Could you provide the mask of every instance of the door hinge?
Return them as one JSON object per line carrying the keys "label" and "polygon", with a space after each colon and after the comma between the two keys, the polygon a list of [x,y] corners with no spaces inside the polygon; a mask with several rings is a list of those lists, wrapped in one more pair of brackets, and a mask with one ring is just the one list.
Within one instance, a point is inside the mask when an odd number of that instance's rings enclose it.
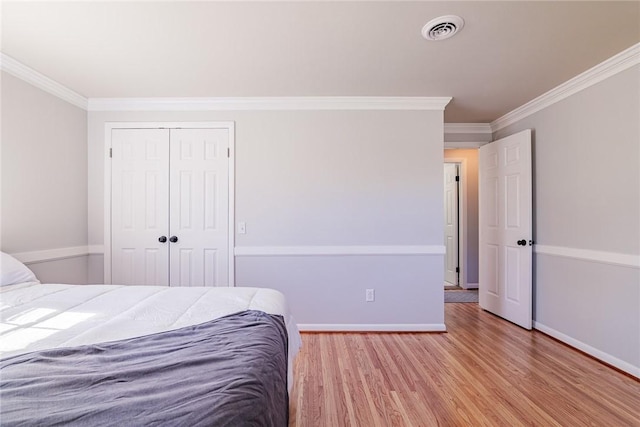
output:
{"label": "door hinge", "polygon": [[112,148],[110,148],[109,151],[109,157],[112,158]]}
{"label": "door hinge", "polygon": [[455,178],[455,181],[458,182],[460,181],[460,177],[458,174]]}
{"label": "door hinge", "polygon": [[230,158],[230,148],[227,148],[227,157]]}
{"label": "door hinge", "polygon": [[457,273],[461,272],[460,271],[459,267],[456,267],[455,272]]}

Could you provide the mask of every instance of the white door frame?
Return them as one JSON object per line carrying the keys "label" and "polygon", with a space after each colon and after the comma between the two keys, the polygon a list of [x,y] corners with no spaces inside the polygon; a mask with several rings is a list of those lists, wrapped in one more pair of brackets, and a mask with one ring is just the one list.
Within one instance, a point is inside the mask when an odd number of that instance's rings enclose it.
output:
{"label": "white door frame", "polygon": [[227,129],[229,133],[228,206],[228,260],[229,264],[228,275],[229,287],[235,287],[235,257],[234,253],[235,241],[235,127],[234,121],[214,121],[210,122],[105,122],[104,153],[104,279],[106,284],[110,284],[112,280],[111,271],[111,165],[110,153],[112,147],[111,136],[113,129],[154,129],[163,128],[167,129],[178,128],[204,128]]}
{"label": "white door frame", "polygon": [[458,187],[458,250],[459,256],[458,261],[459,267],[458,286],[467,289],[467,267],[466,263],[467,257],[467,241],[466,237],[467,221],[467,202],[466,198],[467,168],[467,158],[450,158],[448,157],[444,159],[444,163],[454,163],[459,165],[458,172],[460,179]]}

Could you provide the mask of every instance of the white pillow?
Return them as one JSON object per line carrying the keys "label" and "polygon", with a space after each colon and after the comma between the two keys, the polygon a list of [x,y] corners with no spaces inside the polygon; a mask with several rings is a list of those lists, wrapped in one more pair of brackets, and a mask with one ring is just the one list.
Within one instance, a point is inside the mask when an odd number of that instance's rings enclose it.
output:
{"label": "white pillow", "polygon": [[37,282],[38,280],[32,271],[22,263],[13,257],[3,252],[0,252],[0,286],[3,286],[27,282]]}

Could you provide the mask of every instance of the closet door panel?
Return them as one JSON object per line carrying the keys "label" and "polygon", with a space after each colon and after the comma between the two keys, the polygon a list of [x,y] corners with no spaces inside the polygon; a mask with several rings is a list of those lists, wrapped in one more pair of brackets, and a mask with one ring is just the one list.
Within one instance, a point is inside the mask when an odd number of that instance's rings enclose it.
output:
{"label": "closet door panel", "polygon": [[161,243],[158,239],[168,233],[169,196],[168,192],[169,180],[169,131],[161,129],[112,129],[112,174],[111,255],[112,283],[131,285],[167,285],[169,270],[169,242]]}
{"label": "closet door panel", "polygon": [[229,146],[229,135],[227,129],[171,129],[170,166],[170,235],[178,238],[177,242],[171,244],[170,285],[175,286],[228,286],[228,163],[227,150]]}

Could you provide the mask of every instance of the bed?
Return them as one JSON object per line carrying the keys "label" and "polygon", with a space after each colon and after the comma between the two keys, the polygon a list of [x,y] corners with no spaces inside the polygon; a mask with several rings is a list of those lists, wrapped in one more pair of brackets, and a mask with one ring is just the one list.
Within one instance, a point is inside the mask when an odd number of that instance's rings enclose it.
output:
{"label": "bed", "polygon": [[288,422],[288,393],[292,384],[293,360],[300,346],[300,337],[283,295],[275,290],[258,288],[179,288],[148,286],[40,284],[28,268],[7,254],[1,253],[0,323],[0,418],[2,425],[191,425],[245,425],[286,426]]}

